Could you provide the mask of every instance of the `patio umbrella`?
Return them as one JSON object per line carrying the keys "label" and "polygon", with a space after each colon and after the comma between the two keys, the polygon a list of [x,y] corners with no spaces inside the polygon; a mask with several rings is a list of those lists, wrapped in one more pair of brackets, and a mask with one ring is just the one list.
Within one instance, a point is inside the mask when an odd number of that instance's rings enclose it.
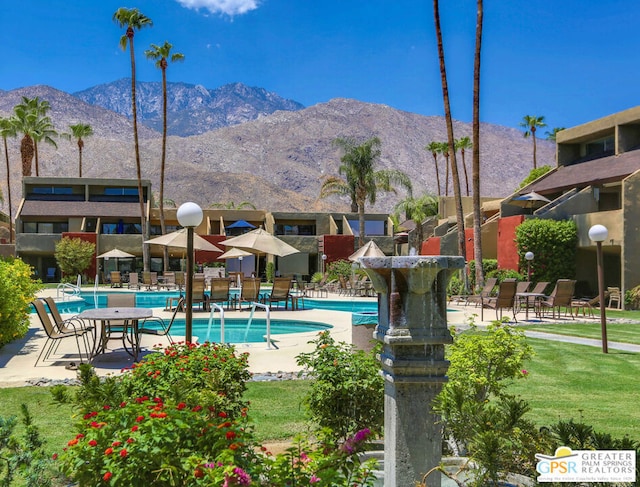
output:
{"label": "patio umbrella", "polygon": [[533,191],[532,192],[512,198],[509,202],[510,204],[527,208],[541,207],[550,202],[549,199]]}
{"label": "patio umbrella", "polygon": [[386,256],[373,240],[371,240],[347,258],[351,261],[355,262],[361,257],[382,257]]}
{"label": "patio umbrella", "polygon": [[[239,236],[224,240],[220,243],[228,247],[235,247],[257,255],[264,254],[276,255],[281,257],[300,252],[298,250],[261,228],[259,228]],[[258,268],[255,272],[259,275]]]}
{"label": "patio umbrella", "polygon": [[248,256],[253,255],[252,253],[238,248],[232,248],[227,251],[218,257],[218,259],[228,259]]}
{"label": "patio umbrella", "polygon": [[[182,248],[187,249],[187,229],[183,228],[172,233],[144,241],[144,243],[151,244],[161,245],[169,247]],[[198,235],[194,233],[194,250],[224,252],[222,250]]]}
{"label": "patio umbrella", "polygon": [[244,220],[239,220],[225,227],[228,228],[243,228],[241,229],[247,228],[254,229],[257,227],[256,226]]}
{"label": "patio umbrella", "polygon": [[135,255],[125,252],[116,248],[115,248],[107,252],[101,254],[96,257],[105,259],[114,258],[116,261],[116,269],[119,270],[118,259],[123,258],[134,258]]}

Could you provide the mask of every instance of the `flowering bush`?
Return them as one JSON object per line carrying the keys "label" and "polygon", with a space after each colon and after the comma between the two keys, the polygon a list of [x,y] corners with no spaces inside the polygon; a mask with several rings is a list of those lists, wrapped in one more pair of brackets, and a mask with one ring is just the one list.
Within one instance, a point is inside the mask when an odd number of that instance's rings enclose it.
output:
{"label": "flowering bush", "polygon": [[31,279],[32,268],[21,260],[11,258],[4,260],[0,259],[0,347],[18,338],[25,336],[29,327],[29,303],[36,297],[36,293],[41,287],[41,281]]}
{"label": "flowering bush", "polygon": [[328,332],[321,332],[316,340],[310,342],[316,344],[315,351],[301,354],[297,357],[298,364],[306,367],[314,379],[305,400],[311,419],[322,427],[330,429],[337,440],[343,440],[357,431],[369,428],[375,434],[381,433],[384,423],[384,381],[379,372],[380,366],[372,354],[354,350],[352,346],[344,343],[336,343]]}
{"label": "flowering bush", "polygon": [[78,424],[79,433],[69,440],[66,448],[57,458],[61,470],[80,485],[150,486],[233,485],[250,485],[250,478],[246,471],[255,468],[257,457],[254,453],[252,437],[246,428],[244,417],[242,423],[230,420],[226,412],[195,404],[177,403],[144,396],[112,407],[105,405],[102,409],[85,413]]}

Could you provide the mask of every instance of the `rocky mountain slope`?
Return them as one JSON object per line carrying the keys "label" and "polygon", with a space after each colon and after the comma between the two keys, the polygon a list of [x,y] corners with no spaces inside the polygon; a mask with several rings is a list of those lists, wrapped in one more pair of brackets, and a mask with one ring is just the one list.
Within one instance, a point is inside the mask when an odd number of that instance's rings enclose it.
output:
{"label": "rocky mountain slope", "polygon": [[[249,87],[241,83],[228,84],[216,89],[208,89],[201,85],[167,82],[167,92],[168,134],[184,137],[203,133],[223,127],[244,123],[272,113],[278,110],[299,110],[305,107],[294,101],[285,99],[274,93],[261,88]],[[131,91],[131,79],[122,79],[111,83],[99,85],[73,94],[90,105],[97,105],[128,117],[132,118]],[[160,132],[162,132],[162,84],[158,82],[138,82],[136,88],[138,122]]]}
{"label": "rocky mountain slope", "polygon": [[[350,99],[336,99],[297,111],[280,111],[254,120],[188,137],[168,137],[166,196],[179,203],[192,200],[207,208],[210,204],[249,201],[257,207],[274,211],[348,211],[349,205],[347,199],[334,197],[321,200],[317,198],[323,176],[337,175],[341,153],[332,143],[335,138],[351,136],[363,139],[378,136],[382,142],[382,156],[378,167],[401,169],[412,178],[415,193],[437,192],[433,156],[423,148],[430,142],[447,140],[444,119],[436,116],[428,117],[397,110],[388,106],[365,103]],[[67,131],[69,124],[81,122],[91,124],[96,134],[85,141],[83,175],[87,177],[136,177],[131,121],[123,115],[92,105],[66,93],[43,85],[0,93],[0,116],[8,116],[21,96],[38,96],[49,101],[52,107],[50,114],[58,131]],[[521,131],[483,123],[481,135],[481,176],[482,196],[505,196],[511,193],[532,167],[532,147],[530,139],[524,139]],[[77,176],[78,155],[75,142],[59,139],[57,149],[50,146],[40,147],[40,176]],[[158,132],[141,127],[142,176],[151,180],[155,191],[159,189],[161,138]],[[19,139],[9,139],[9,148],[14,212],[20,197],[20,172]],[[388,212],[404,195],[401,191],[397,194],[380,194],[375,206],[366,210]],[[554,144],[539,139],[538,150],[538,165],[554,165]],[[471,135],[471,124],[456,122],[454,128],[456,138]],[[444,160],[440,155],[438,161],[444,188]],[[467,153],[466,164],[471,178],[471,156]],[[4,170],[0,188],[5,189]],[[464,176],[461,168],[462,186],[464,195]],[[5,202],[0,208],[6,212],[7,206]]]}

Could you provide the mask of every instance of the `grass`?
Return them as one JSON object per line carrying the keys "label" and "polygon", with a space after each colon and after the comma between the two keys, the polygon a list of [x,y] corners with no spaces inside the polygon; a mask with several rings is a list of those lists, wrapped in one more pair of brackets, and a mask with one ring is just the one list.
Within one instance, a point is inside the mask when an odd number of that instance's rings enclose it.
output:
{"label": "grass", "polygon": [[[586,338],[601,339],[601,327],[600,322],[581,323],[577,322],[554,324],[525,325],[526,330],[530,330]],[[607,323],[607,342],[619,342],[640,345],[640,323]]]}

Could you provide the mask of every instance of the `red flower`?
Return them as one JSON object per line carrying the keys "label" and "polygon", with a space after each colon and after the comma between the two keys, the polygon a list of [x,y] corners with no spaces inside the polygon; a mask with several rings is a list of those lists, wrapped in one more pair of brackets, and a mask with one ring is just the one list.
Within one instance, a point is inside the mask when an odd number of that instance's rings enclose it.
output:
{"label": "red flower", "polygon": [[128,404],[125,402],[121,402],[120,405],[121,408],[123,408]]}
{"label": "red flower", "polygon": [[203,409],[202,406],[198,405],[193,408],[192,407],[192,412],[198,412]]}
{"label": "red flower", "polygon": [[135,441],[134,439],[130,437],[131,438],[129,438],[125,441],[129,444],[133,443]]}
{"label": "red flower", "polygon": [[98,442],[94,439],[93,439],[88,442],[89,446],[95,447],[96,445],[97,447]]}
{"label": "red flower", "polygon": [[121,445],[123,443],[119,441],[114,441],[112,444],[113,447],[116,447]]}
{"label": "red flower", "polygon": [[127,451],[126,449],[122,449],[119,454],[123,458],[127,456]]}
{"label": "red flower", "polygon": [[145,419],[144,416],[139,416],[136,418],[136,422],[141,422]]}
{"label": "red flower", "polygon": [[111,472],[107,472],[103,475],[103,479],[105,482],[109,482],[112,477],[112,473]]}
{"label": "red flower", "polygon": [[177,407],[178,410],[182,410],[186,408],[186,404],[183,402],[182,402],[178,404]]}
{"label": "red flower", "polygon": [[109,455],[113,453],[113,448],[110,447],[106,449],[104,453],[105,455]]}
{"label": "red flower", "polygon": [[77,444],[78,443],[78,439],[73,439],[68,442],[68,446],[73,446]]}
{"label": "red flower", "polygon": [[223,412],[219,412],[218,415],[221,418],[225,418],[227,417],[227,413]]}
{"label": "red flower", "polygon": [[227,431],[226,434],[226,438],[227,440],[231,440],[235,438],[237,436],[235,432],[233,431]]}
{"label": "red flower", "polygon": [[109,410],[112,408],[108,405],[104,405],[103,408],[105,410]]}
{"label": "red flower", "polygon": [[139,427],[138,425],[134,425],[131,429],[132,432],[134,432],[138,431]]}
{"label": "red flower", "polygon": [[80,439],[84,437],[85,435],[81,433],[80,433],[76,435],[76,439]]}
{"label": "red flower", "polygon": [[194,477],[198,478],[202,478],[204,477],[204,473],[202,469],[198,468],[197,467],[194,471]]}

